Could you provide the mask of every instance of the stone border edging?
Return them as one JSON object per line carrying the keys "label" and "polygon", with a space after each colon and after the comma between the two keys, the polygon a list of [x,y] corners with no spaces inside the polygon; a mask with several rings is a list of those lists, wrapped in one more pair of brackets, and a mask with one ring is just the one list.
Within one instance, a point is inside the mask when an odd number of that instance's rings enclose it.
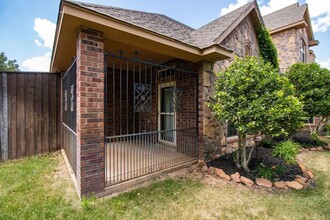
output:
{"label": "stone border edging", "polygon": [[231,175],[226,174],[222,169],[212,167],[208,167],[204,160],[199,160],[195,169],[199,169],[202,173],[206,173],[209,175],[214,175],[226,181],[232,181],[236,183],[245,185],[249,187],[258,186],[268,188],[274,188],[287,190],[287,189],[291,188],[299,190],[307,187],[310,181],[315,177],[313,172],[304,165],[301,161],[297,159],[296,161],[302,172],[304,176],[296,175],[295,181],[282,181],[272,182],[266,179],[260,178],[256,178],[255,182],[250,179],[246,177],[242,176],[237,172]]}

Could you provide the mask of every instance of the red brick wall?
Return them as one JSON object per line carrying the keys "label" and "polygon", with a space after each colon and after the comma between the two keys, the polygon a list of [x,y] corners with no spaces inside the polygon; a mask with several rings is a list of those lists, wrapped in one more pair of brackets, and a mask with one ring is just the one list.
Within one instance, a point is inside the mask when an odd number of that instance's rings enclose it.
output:
{"label": "red brick wall", "polygon": [[93,194],[98,194],[104,191],[105,176],[104,167],[104,64],[103,41],[103,33],[83,27],[81,27],[77,41],[77,158],[77,180],[80,196],[87,196]]}

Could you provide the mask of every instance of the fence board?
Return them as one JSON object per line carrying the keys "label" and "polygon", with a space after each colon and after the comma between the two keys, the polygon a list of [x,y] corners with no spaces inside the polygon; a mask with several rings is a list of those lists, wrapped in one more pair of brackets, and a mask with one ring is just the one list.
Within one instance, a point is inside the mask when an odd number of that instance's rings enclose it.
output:
{"label": "fence board", "polygon": [[62,124],[61,107],[61,85],[62,87],[61,81],[61,77],[56,77],[56,96],[58,99],[58,101],[56,103],[56,113],[57,117],[56,130],[56,149],[58,150],[62,148],[62,141],[61,139],[62,135],[61,130],[62,132]]}
{"label": "fence board", "polygon": [[[49,102],[50,110],[50,115],[49,119],[50,127],[50,141],[49,143],[50,147],[50,151],[55,151],[56,149],[56,117],[57,119],[56,110],[56,103],[51,101]],[[50,87],[51,89],[49,91],[50,100],[52,100],[56,99],[56,75],[51,75],[49,79],[50,79],[49,84],[50,82]]]}
{"label": "fence board", "polygon": [[50,139],[49,132],[49,113],[50,115],[49,101],[48,96],[49,98],[49,77],[45,75],[42,75],[42,83],[41,87],[42,91],[42,117],[41,115],[42,121],[42,134],[41,132],[42,138],[42,152],[49,152],[50,148],[49,147],[49,143]]}
{"label": "fence board", "polygon": [[26,83],[25,102],[26,100],[25,107],[25,119],[26,139],[26,156],[30,156],[34,155],[35,151],[34,130],[34,82],[35,74],[29,74],[25,76],[27,85]]}
{"label": "fence board", "polygon": [[3,126],[4,128],[3,123],[3,97],[2,80],[2,72],[0,75],[0,160],[2,160],[3,154],[2,156],[3,152]]}
{"label": "fence board", "polygon": [[25,132],[25,95],[24,97],[25,89],[25,78],[23,74],[18,74],[17,77],[17,84],[18,82],[17,89],[17,129],[18,135],[17,139],[18,153],[18,158],[24,157],[26,155],[25,148],[25,139],[26,141]]}
{"label": "fence board", "polygon": [[41,123],[42,125],[41,116],[41,92],[42,94],[41,87],[41,75],[39,74],[37,74],[35,78],[35,88],[34,107],[34,127],[35,147],[35,151],[37,154],[41,154],[42,153],[41,144]]}
{"label": "fence board", "polygon": [[[8,115],[3,114],[3,107],[0,108],[1,117],[8,120],[8,129],[3,125],[5,120],[1,120],[0,130],[5,132],[8,141],[9,159],[13,159],[50,152],[60,149],[62,145],[61,140],[61,132],[60,85],[61,79],[59,74],[50,73],[12,72],[7,74],[7,84],[8,98],[6,106]],[[0,102],[2,107],[3,89],[2,77],[3,73],[0,73]],[[4,142],[3,137],[0,137],[0,143]]]}
{"label": "fence board", "polygon": [[17,96],[17,79],[16,74],[8,74],[8,84],[9,92],[8,90],[9,102],[9,152],[9,159],[13,159],[17,158],[17,100],[16,102]]}

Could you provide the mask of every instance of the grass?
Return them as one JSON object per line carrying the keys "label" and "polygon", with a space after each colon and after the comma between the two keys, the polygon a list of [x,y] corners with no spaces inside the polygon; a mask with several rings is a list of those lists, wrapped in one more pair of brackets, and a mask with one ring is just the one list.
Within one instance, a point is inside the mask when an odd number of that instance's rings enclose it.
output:
{"label": "grass", "polygon": [[172,178],[140,188],[113,198],[92,199],[84,199],[80,202],[75,194],[74,187],[63,167],[63,161],[58,154],[38,157],[0,164],[0,219],[330,219],[330,152],[309,152],[300,155],[307,166],[315,171],[317,179],[316,188],[300,191],[278,192],[269,192],[265,190],[251,189],[235,184],[230,184],[211,178],[206,181],[197,181],[190,177]]}

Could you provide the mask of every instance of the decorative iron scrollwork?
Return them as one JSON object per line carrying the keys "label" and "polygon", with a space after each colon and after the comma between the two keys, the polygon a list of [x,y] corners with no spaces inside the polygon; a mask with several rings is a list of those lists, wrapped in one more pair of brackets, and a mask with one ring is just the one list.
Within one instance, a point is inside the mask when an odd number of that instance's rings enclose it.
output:
{"label": "decorative iron scrollwork", "polygon": [[174,88],[173,91],[173,96],[171,101],[172,109],[174,112],[178,112],[182,111],[182,99],[183,89],[181,88]]}
{"label": "decorative iron scrollwork", "polygon": [[134,111],[137,112],[151,112],[152,108],[152,88],[150,84],[146,84],[136,83],[134,85],[134,102],[135,100]]}

